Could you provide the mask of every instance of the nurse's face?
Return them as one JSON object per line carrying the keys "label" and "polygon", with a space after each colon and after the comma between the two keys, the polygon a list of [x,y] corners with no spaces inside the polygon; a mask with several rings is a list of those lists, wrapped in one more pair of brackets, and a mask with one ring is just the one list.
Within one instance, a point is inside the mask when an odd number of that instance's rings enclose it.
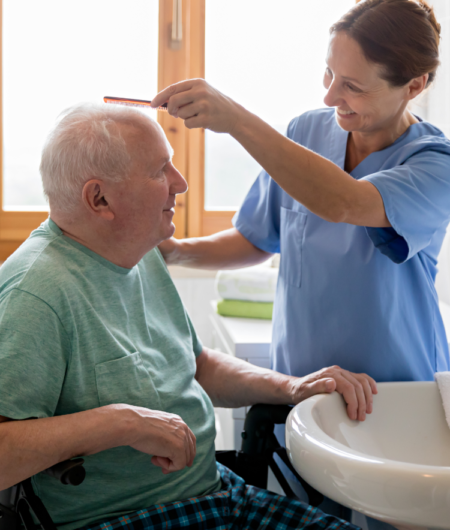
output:
{"label": "nurse's face", "polygon": [[408,85],[404,87],[393,87],[385,80],[381,76],[382,71],[380,66],[368,61],[365,57],[359,44],[344,32],[340,32],[332,35],[330,40],[326,62],[327,66],[324,77],[324,86],[328,91],[324,101],[327,106],[336,108],[336,119],[341,128],[350,132],[374,133],[392,127],[396,120],[400,120],[411,97]]}

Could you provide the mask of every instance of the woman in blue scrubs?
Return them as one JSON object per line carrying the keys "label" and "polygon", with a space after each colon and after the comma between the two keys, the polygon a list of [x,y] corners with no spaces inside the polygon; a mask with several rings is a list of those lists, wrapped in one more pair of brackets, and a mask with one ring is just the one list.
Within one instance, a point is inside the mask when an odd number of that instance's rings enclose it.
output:
{"label": "woman in blue scrubs", "polygon": [[[437,270],[437,259],[450,217],[450,143],[440,130],[409,112],[408,104],[433,82],[438,64],[439,26],[430,7],[424,2],[408,0],[367,0],[356,5],[332,27],[324,83],[328,91],[324,101],[328,108],[308,112],[292,120],[285,138],[264,122],[202,80],[188,80],[167,88],[154,99],[155,107],[167,101],[169,113],[185,120],[187,128],[202,127],[231,134],[264,167],[233,221],[235,228],[210,237],[167,242],[160,247],[168,263],[207,268],[234,268],[261,262],[272,253],[281,253],[280,273],[274,309],[272,356],[273,369],[299,377],[334,364],[352,372],[365,372],[378,381],[404,381],[433,380],[434,372],[450,370],[449,353],[434,283]],[[365,419],[360,410],[354,418]]]}

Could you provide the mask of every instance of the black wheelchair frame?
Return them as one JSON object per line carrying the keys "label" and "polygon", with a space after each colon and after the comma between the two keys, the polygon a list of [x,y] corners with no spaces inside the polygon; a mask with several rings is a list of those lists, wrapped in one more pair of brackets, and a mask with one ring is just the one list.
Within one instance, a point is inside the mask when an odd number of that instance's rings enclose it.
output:
{"label": "black wheelchair frame", "polygon": [[[259,404],[253,406],[247,414],[242,435],[242,446],[240,451],[216,451],[216,460],[230,469],[243,478],[247,484],[262,488],[267,488],[269,467],[288,498],[297,498],[273,456],[277,455],[290,470],[301,484],[308,496],[311,506],[317,506],[323,501],[323,496],[302,479],[291,465],[285,448],[280,445],[274,433],[275,424],[284,424],[292,407],[285,405],[265,405]],[[41,500],[34,492],[31,482],[31,477],[14,486],[8,506],[0,504],[0,530],[58,530]],[[76,486],[82,483],[86,475],[82,458],[76,458],[55,465],[43,472],[64,484]]]}

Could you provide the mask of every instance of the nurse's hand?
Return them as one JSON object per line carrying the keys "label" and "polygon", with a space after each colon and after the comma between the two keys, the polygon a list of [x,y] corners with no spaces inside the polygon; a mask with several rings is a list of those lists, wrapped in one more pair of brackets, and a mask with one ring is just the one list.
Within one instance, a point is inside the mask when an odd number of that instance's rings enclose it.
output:
{"label": "nurse's hand", "polygon": [[158,245],[158,248],[162,255],[167,265],[172,265],[178,263],[179,246],[179,241],[172,237],[172,238],[165,240]]}
{"label": "nurse's hand", "polygon": [[154,109],[168,102],[167,112],[174,117],[183,119],[187,128],[204,128],[223,133],[232,133],[240,116],[246,112],[244,108],[214,88],[202,79],[191,79],[171,85],[163,90],[154,97],[151,104]]}
{"label": "nurse's hand", "polygon": [[376,381],[366,374],[356,374],[343,369],[338,366],[332,366],[319,371],[299,379],[297,384],[294,383],[294,402],[298,403],[309,397],[321,393],[329,393],[336,391],[342,395],[347,405],[347,412],[350,419],[355,420],[364,421],[367,414],[371,413],[373,409],[373,395],[377,393]]}

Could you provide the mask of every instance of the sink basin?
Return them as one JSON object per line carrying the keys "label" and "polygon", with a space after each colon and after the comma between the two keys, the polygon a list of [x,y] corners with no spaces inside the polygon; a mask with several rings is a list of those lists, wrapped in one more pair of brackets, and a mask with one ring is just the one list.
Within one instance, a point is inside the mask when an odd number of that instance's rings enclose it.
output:
{"label": "sink basin", "polygon": [[290,414],[286,423],[286,444],[290,460],[301,476],[321,493],[342,504],[369,516],[382,520],[399,527],[405,526],[450,529],[450,429],[447,425],[438,386],[433,382],[378,383],[378,395],[374,396],[374,412],[363,422],[353,421],[348,418],[343,398],[335,392],[329,395],[321,394],[308,399],[296,406]]}

